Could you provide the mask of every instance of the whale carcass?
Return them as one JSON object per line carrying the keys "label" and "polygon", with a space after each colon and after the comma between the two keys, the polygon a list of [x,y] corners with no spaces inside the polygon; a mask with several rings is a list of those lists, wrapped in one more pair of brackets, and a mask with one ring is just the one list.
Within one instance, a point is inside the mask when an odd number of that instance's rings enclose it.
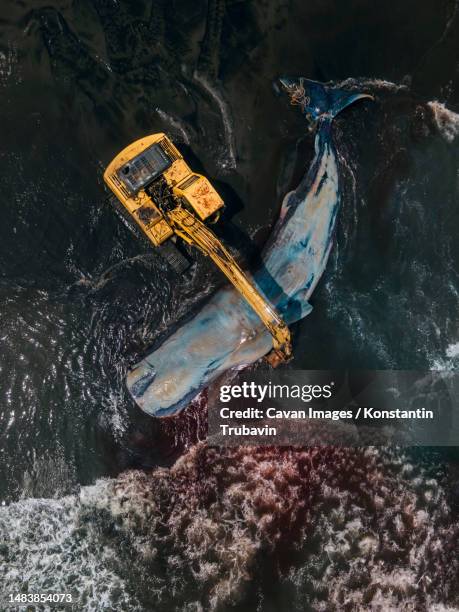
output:
{"label": "whale carcass", "polygon": [[[297,188],[285,196],[277,223],[261,255],[262,265],[253,275],[253,279],[261,291],[276,308],[287,324],[300,320],[312,310],[308,301],[325,268],[332,245],[335,225],[340,202],[337,156],[331,132],[333,118],[343,109],[358,99],[372,97],[367,94],[347,91],[302,78],[285,78],[280,81],[292,100],[316,126],[315,155],[307,172]],[[225,371],[254,362],[270,352],[272,345],[271,335],[256,314],[233,287],[225,287],[216,293],[195,316],[182,325],[127,373],[127,387],[138,405],[150,415],[160,417],[173,415],[181,411],[203,389]]]}

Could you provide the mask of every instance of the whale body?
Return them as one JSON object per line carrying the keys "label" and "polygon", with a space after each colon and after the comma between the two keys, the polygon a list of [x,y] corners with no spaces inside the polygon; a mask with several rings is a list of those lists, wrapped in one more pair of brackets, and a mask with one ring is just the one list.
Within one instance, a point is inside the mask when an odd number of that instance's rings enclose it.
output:
{"label": "whale body", "polygon": [[[340,202],[337,156],[331,133],[332,119],[343,109],[358,99],[371,96],[330,87],[304,78],[284,78],[281,83],[305,115],[316,124],[315,155],[307,172],[296,189],[285,196],[277,223],[261,255],[262,265],[251,278],[288,325],[303,318],[313,309],[308,301],[325,269],[331,248]],[[139,363],[127,373],[127,386],[136,403],[148,414],[160,417],[173,415],[181,411],[203,389],[225,371],[253,363],[272,350],[272,337],[256,314],[236,290],[231,286],[219,290],[196,315],[177,329]]]}

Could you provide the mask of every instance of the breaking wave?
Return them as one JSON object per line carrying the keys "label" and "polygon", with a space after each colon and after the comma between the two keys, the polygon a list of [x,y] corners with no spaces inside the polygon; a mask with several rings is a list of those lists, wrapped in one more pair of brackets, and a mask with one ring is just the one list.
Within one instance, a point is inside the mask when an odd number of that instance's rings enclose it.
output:
{"label": "breaking wave", "polygon": [[[199,442],[187,452],[170,468],[159,468],[149,473],[129,470],[113,480],[101,480],[77,494],[57,500],[29,499],[0,508],[0,524],[3,544],[0,551],[6,565],[2,580],[3,591],[16,590],[21,577],[30,592],[70,590],[77,595],[81,610],[217,610],[245,604],[260,610],[264,609],[262,591],[269,596],[269,581],[277,583],[273,599],[279,609],[305,610],[362,610],[373,609],[434,610],[435,605],[459,605],[456,582],[459,563],[456,553],[459,528],[450,511],[440,475],[433,475],[398,451],[357,450],[324,448],[304,450],[257,448],[241,448],[219,451]],[[272,564],[263,563],[268,554]]]}
{"label": "breaking wave", "polygon": [[459,342],[455,342],[448,345],[446,349],[444,357],[438,357],[434,358],[431,364],[431,368],[435,370],[453,370],[458,369],[459,365]]}
{"label": "breaking wave", "polygon": [[378,91],[391,93],[400,92],[398,91],[408,92],[410,88],[408,84],[402,83],[395,83],[384,79],[370,78],[351,78],[353,77],[333,83],[334,86],[341,87],[345,89],[361,91],[363,89],[367,89],[374,92]]}
{"label": "breaking wave", "polygon": [[452,143],[459,135],[459,114],[456,113],[448,109],[444,104],[437,101],[432,101],[427,103],[432,111],[435,123],[438,130],[448,143]]}

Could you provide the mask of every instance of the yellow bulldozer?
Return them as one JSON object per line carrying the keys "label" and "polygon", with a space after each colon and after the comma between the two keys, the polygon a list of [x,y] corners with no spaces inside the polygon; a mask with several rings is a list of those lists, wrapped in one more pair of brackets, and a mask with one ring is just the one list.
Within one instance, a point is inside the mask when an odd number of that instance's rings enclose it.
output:
{"label": "yellow bulldozer", "polygon": [[179,151],[164,133],[158,133],[137,140],[121,151],[108,166],[104,174],[104,181],[115,197],[113,203],[132,229],[142,234],[156,247],[178,273],[183,272],[188,265],[188,261],[176,247],[177,240],[181,239],[209,256],[261,319],[273,338],[273,349],[266,359],[274,366],[291,358],[291,341],[289,328],[251,280],[244,273],[228,250],[207,225],[217,221],[224,206],[224,202],[207,178],[191,170]]}

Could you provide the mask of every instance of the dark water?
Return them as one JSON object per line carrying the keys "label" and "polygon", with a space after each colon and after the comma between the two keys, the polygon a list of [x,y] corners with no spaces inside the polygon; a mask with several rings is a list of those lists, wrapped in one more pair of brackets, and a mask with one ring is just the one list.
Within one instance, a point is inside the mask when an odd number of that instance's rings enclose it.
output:
{"label": "dark water", "polygon": [[[1,204],[0,247],[0,370],[1,430],[0,498],[7,503],[33,498],[57,498],[41,502],[25,500],[7,507],[3,526],[28,541],[39,523],[44,536],[58,529],[60,553],[52,553],[37,540],[26,564],[31,576],[54,576],[54,585],[76,570],[72,556],[86,559],[95,591],[85,609],[138,609],[219,607],[236,602],[247,609],[280,609],[292,600],[299,610],[331,597],[316,584],[327,579],[316,549],[326,549],[323,542],[294,546],[316,511],[334,535],[333,550],[339,548],[339,528],[330,513],[331,506],[346,508],[349,534],[359,513],[351,508],[351,491],[329,471],[330,458],[318,455],[323,481],[336,490],[335,501],[325,502],[321,492],[294,518],[290,518],[319,477],[298,476],[310,456],[293,453],[227,457],[228,465],[247,465],[236,478],[244,492],[238,497],[227,477],[218,477],[223,496],[216,511],[209,493],[219,459],[197,446],[186,454],[181,468],[156,472],[151,481],[136,471],[85,489],[82,511],[71,494],[103,477],[114,477],[128,469],[169,466],[185,446],[194,444],[197,413],[166,426],[141,415],[124,388],[125,370],[141,352],[222,282],[210,265],[197,255],[191,279],[174,278],[159,258],[134,240],[107,205],[101,177],[104,167],[125,144],[146,133],[168,131],[194,165],[213,180],[229,204],[222,234],[250,265],[277,214],[282,195],[298,181],[312,154],[312,138],[301,119],[273,92],[272,81],[281,74],[300,74],[323,80],[360,79],[346,84],[375,93],[376,104],[351,108],[337,121],[336,138],[342,161],[345,197],[336,244],[327,271],[313,299],[314,312],[295,329],[295,368],[453,368],[459,361],[458,196],[459,78],[457,73],[459,21],[455,2],[228,2],[159,2],[3,2],[0,11]],[[437,504],[417,508],[443,529],[438,541],[451,540],[451,508],[457,501],[459,478],[454,451],[427,461],[443,488],[426,484]],[[272,496],[273,509],[288,489],[292,507],[266,512],[276,520],[298,522],[288,533],[257,525],[247,491],[267,490],[277,471],[285,483]],[[402,482],[431,477],[407,458],[375,458],[369,473],[387,468],[389,496],[383,505],[392,514]],[[166,516],[171,535],[166,537],[158,523],[146,528],[133,510],[119,509],[115,490],[132,492],[132,499],[149,487],[161,489],[163,497],[143,500],[150,517]],[[113,559],[112,516],[122,525],[121,549],[134,558],[140,555],[159,583]],[[194,517],[199,542],[208,525],[207,548],[198,546],[170,506]],[[430,593],[434,602],[453,601],[446,573]],[[385,523],[368,509],[365,538],[372,538]],[[96,525],[100,538],[92,545],[78,530],[82,524]],[[148,565],[144,546],[156,547],[163,556],[160,566]],[[419,542],[406,536],[412,555],[422,556]],[[170,496],[185,500],[187,487],[195,487],[189,501],[177,506]],[[391,585],[401,597],[411,598],[410,588]],[[12,545],[7,560],[13,567],[20,555]],[[336,577],[334,595],[347,591]],[[222,536],[215,524],[233,525]],[[297,473],[300,496],[288,472]],[[240,586],[256,576],[253,590]],[[44,551],[51,562],[39,568]],[[219,550],[216,560],[208,553],[211,547]],[[370,461],[360,454],[354,465]],[[345,605],[337,598],[330,610]],[[73,584],[85,593],[77,575]],[[419,492],[413,484],[411,505]],[[227,578],[219,584],[212,572]]]}

